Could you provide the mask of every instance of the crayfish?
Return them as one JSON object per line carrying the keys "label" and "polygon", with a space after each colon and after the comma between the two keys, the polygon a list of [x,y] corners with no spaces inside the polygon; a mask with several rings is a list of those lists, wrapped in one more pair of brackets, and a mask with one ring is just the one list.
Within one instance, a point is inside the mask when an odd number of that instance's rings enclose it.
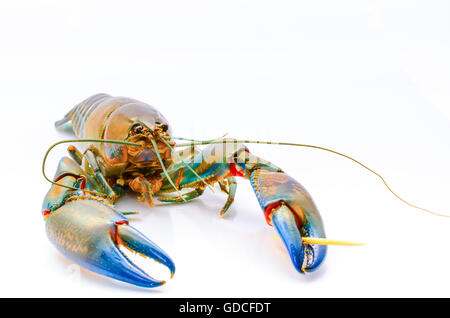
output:
{"label": "crayfish", "polygon": [[262,143],[309,147],[329,151],[352,160],[377,175],[388,186],[381,176],[354,159],[333,150],[312,145],[241,140],[222,138],[200,141],[174,137],[169,123],[163,115],[152,106],[130,98],[110,96],[106,94],[97,94],[81,102],[60,120],[55,123],[56,128],[69,123],[77,139],[55,143],[47,152],[44,159],[43,170],[48,153],[56,145],[66,142],[81,142],[87,145],[82,152],[71,144],[68,148],[69,157],[63,157],[60,161],[53,180],[47,179],[52,185],[44,200],[42,211],[46,224],[46,232],[51,242],[70,260],[94,272],[125,282],[143,287],[156,287],[165,282],[154,279],[132,262],[118,247],[122,246],[161,263],[171,270],[172,277],[175,271],[174,262],[162,249],[130,225],[125,213],[121,213],[115,205],[118,199],[128,192],[136,192],[139,199],[152,208],[155,199],[162,202],[183,203],[201,196],[205,190],[217,184],[229,196],[220,213],[224,214],[233,202],[236,191],[236,176],[249,180],[268,224],[274,227],[285,246],[295,269],[302,274],[316,270],[323,261],[327,251],[327,245],[355,245],[356,243],[326,239],[323,222],[318,210],[311,197],[302,185],[273,164],[252,154],[244,144],[253,143]]}

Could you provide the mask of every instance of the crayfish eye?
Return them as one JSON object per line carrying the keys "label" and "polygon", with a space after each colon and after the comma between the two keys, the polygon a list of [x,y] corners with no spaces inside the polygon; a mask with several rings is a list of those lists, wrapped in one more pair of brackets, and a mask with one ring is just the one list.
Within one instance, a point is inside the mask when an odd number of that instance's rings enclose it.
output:
{"label": "crayfish eye", "polygon": [[143,127],[142,125],[137,125],[133,128],[133,132],[136,134],[138,134],[142,133]]}
{"label": "crayfish eye", "polygon": [[167,124],[163,124],[162,127],[163,132],[167,132],[169,127],[168,126]]}

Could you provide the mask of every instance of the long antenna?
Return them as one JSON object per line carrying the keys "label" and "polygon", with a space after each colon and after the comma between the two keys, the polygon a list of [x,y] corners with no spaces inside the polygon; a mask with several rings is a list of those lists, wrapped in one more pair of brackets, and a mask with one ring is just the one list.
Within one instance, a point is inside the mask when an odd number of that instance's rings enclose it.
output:
{"label": "long antenna", "polygon": [[409,206],[437,216],[446,217],[450,217],[449,215],[438,213],[411,203],[401,197],[395,192],[391,188],[387,183],[383,176],[359,161],[347,155],[331,149],[319,146],[312,145],[306,144],[295,143],[281,142],[259,141],[243,140],[223,140],[203,141],[193,140],[189,143],[181,143],[176,145],[176,147],[181,147],[197,145],[219,144],[222,143],[239,143],[262,144],[268,144],[289,146],[293,146],[310,148],[317,149],[329,152],[341,156],[350,160],[356,163],[370,172],[379,177],[389,191],[398,199]]}
{"label": "long antenna", "polygon": [[[65,140],[57,142],[50,146],[46,152],[43,159],[42,168],[42,173],[45,179],[52,184],[73,190],[80,190],[75,187],[69,186],[50,180],[46,175],[45,170],[45,166],[47,158],[49,154],[53,148],[60,144],[66,143],[77,142],[94,142],[105,143],[118,144],[129,145],[138,147],[142,146],[140,144],[129,142],[116,140],[98,139],[74,139],[70,140]],[[100,193],[96,191],[87,189],[83,189],[83,191],[95,194],[106,197],[108,195]]]}
{"label": "long antenna", "polygon": [[169,182],[172,186],[178,193],[182,200],[186,202],[185,198],[182,195],[177,187],[176,187],[166,169],[159,153],[158,147],[153,139],[150,139],[151,142],[153,146],[158,159],[160,163],[162,169],[165,174],[166,175]]}
{"label": "long antenna", "polygon": [[210,189],[213,193],[215,192],[211,185],[208,184],[194,169],[186,163],[183,159],[173,148],[165,139],[166,138],[161,138],[161,139],[169,148],[172,152],[186,167]]}

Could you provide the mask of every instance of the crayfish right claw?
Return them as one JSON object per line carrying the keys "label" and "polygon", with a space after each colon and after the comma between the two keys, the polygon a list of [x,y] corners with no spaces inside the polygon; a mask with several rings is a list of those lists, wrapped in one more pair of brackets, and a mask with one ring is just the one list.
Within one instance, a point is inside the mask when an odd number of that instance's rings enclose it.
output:
{"label": "crayfish right claw", "polygon": [[137,266],[120,250],[118,246],[123,246],[143,256],[152,258],[169,268],[173,277],[175,266],[172,260],[166,253],[137,230],[128,224],[128,220],[111,205],[100,201],[98,197],[87,195],[81,199],[69,200],[59,208],[53,211],[47,216],[46,229],[48,237],[63,254],[76,263],[94,272],[128,283],[147,288],[159,286],[166,282],[154,279]]}
{"label": "crayfish right claw", "polygon": [[310,236],[322,236],[324,232],[319,233],[315,227],[307,223],[302,227],[299,226],[299,222],[295,215],[287,205],[281,203],[272,214],[271,221],[283,242],[291,259],[293,265],[297,271],[303,274],[313,271],[321,264],[326,254],[327,246],[325,245],[306,244],[303,240],[301,227],[303,229],[303,235],[306,235],[306,239]]}
{"label": "crayfish right claw", "polygon": [[272,223],[278,233],[284,244],[287,250],[293,264],[296,269],[301,273],[305,273],[304,266],[303,266],[305,258],[305,247],[302,241],[301,235],[295,218],[292,213],[286,205],[281,205],[272,215]]}
{"label": "crayfish right claw", "polygon": [[252,185],[255,191],[260,204],[263,209],[268,224],[273,225],[278,233],[285,246],[295,268],[298,272],[303,273],[310,272],[316,270],[323,261],[327,250],[327,246],[309,242],[303,240],[306,239],[325,239],[325,234],[322,221],[318,211],[310,196],[304,188],[295,180],[282,172],[262,170],[257,170],[251,174]]}

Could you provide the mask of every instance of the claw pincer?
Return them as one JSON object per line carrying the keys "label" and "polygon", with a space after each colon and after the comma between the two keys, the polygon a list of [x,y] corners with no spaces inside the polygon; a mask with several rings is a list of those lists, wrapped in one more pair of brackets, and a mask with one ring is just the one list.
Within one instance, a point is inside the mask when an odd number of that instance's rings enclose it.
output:
{"label": "claw pincer", "polygon": [[250,180],[259,202],[264,212],[267,223],[274,226],[286,247],[295,268],[302,273],[315,270],[322,262],[326,254],[327,247],[323,245],[309,244],[305,244],[302,239],[305,237],[325,238],[324,226],[320,215],[308,192],[295,180],[286,174],[280,171],[271,171],[261,168],[253,171],[250,175]]}
{"label": "claw pincer", "polygon": [[[310,238],[318,239],[325,238],[324,226],[318,210],[307,191],[295,180],[271,163],[252,154],[247,147],[228,138],[223,144],[216,144],[210,145],[201,152],[197,153],[188,163],[202,177],[209,182],[232,180],[236,177],[242,177],[250,180],[259,202],[264,212],[267,223],[274,226],[287,249],[293,264],[298,271],[302,273],[315,270],[323,261],[327,250],[326,245],[312,244]],[[193,173],[184,167],[177,169],[176,165],[170,172],[173,178],[177,180],[177,175],[183,175],[182,180],[177,184],[181,187],[195,187],[201,185]],[[221,213],[227,210],[233,199],[236,184],[230,190],[231,195]],[[168,182],[163,182],[162,189],[166,189],[170,186]]]}
{"label": "claw pincer", "polygon": [[123,246],[139,254],[153,259],[168,267],[173,275],[175,268],[174,263],[166,253],[137,230],[129,225],[127,220],[114,206],[109,200],[100,196],[87,193],[79,184],[83,183],[86,188],[96,189],[94,184],[90,182],[88,176],[83,175],[83,171],[77,163],[68,158],[62,158],[55,179],[59,183],[74,187],[81,187],[78,191],[64,188],[54,184],[45,198],[43,208],[46,221],[46,231],[49,238],[59,251],[72,261],[94,272],[122,281],[142,287],[154,287],[164,284],[164,281],[155,280],[138,267],[120,250],[118,246]]}

